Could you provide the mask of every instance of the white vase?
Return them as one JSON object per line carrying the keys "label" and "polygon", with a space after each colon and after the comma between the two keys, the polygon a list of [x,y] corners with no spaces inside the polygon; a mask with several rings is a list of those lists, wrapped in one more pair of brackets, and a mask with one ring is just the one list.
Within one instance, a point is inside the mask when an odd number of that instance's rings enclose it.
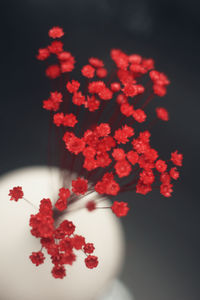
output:
{"label": "white vase", "polygon": [[[92,270],[87,268],[84,263],[84,254],[80,251],[77,252],[77,259],[72,266],[67,266],[67,276],[63,279],[56,279],[51,276],[52,263],[47,255],[45,261],[41,266],[36,267],[30,262],[29,257],[31,252],[40,250],[40,241],[30,234],[29,220],[30,214],[35,214],[36,210],[30,205],[22,199],[17,202],[9,200],[8,194],[10,189],[15,186],[22,186],[25,197],[38,207],[42,198],[56,199],[58,194],[58,189],[63,186],[59,171],[55,168],[49,169],[46,167],[30,167],[17,170],[9,173],[1,177],[0,184],[0,221],[1,235],[0,258],[0,298],[4,300],[92,300],[96,299],[109,288],[113,279],[117,277],[122,265],[124,256],[124,239],[121,224],[114,214],[108,209],[98,209],[90,213],[84,208],[67,214],[67,219],[73,221],[76,227],[76,233],[82,235],[86,238],[86,242],[92,242],[95,246],[95,254],[99,259],[99,264],[97,268]],[[107,199],[99,205],[104,206],[110,205],[109,201]],[[99,197],[93,194],[87,197]]]}

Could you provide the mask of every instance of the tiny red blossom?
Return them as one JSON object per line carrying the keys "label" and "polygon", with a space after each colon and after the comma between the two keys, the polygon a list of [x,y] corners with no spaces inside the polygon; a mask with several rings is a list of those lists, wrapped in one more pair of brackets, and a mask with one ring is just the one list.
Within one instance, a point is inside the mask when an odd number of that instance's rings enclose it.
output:
{"label": "tiny red blossom", "polygon": [[83,75],[84,76],[88,78],[93,78],[95,74],[95,69],[90,65],[85,65],[82,69],[81,71]]}
{"label": "tiny red blossom", "polygon": [[104,68],[98,68],[96,71],[96,76],[100,78],[105,78],[106,77],[108,73],[106,69]]}
{"label": "tiny red blossom", "polygon": [[58,113],[54,115],[53,118],[53,123],[57,126],[59,127],[60,126],[63,124],[64,116],[64,114],[62,113]]}
{"label": "tiny red blossom", "polygon": [[56,201],[55,206],[59,211],[62,211],[66,209],[67,207],[67,199],[64,199],[60,198]]}
{"label": "tiny red blossom", "polygon": [[80,178],[75,179],[77,180],[72,180],[72,190],[75,194],[79,195],[81,194],[85,194],[87,192],[88,188],[88,181],[86,179]]}
{"label": "tiny red blossom", "polygon": [[124,159],[119,161],[114,165],[115,171],[116,169],[116,174],[121,178],[129,175],[132,169],[130,164],[129,164],[127,160]]}
{"label": "tiny red blossom", "polygon": [[167,163],[166,165],[165,161],[161,160],[157,160],[155,164],[155,166],[158,172],[162,173],[166,171],[167,167]]}
{"label": "tiny red blossom", "polygon": [[130,150],[127,154],[127,158],[132,165],[134,165],[138,162],[139,156],[140,155],[136,154],[138,153],[132,150]]}
{"label": "tiny red blossom", "polygon": [[176,151],[171,153],[171,160],[173,163],[174,164],[178,166],[182,166],[183,155],[178,153],[177,149]]}
{"label": "tiny red blossom", "polygon": [[63,29],[61,27],[55,26],[51,28],[48,33],[49,37],[53,38],[53,39],[57,38],[61,38],[64,34]]}
{"label": "tiny red blossom", "polygon": [[50,65],[46,70],[46,76],[52,79],[54,79],[60,76],[61,72],[59,65]]}
{"label": "tiny red blossom", "polygon": [[94,243],[86,243],[83,248],[83,249],[85,253],[89,253],[89,254],[93,253],[93,252],[95,249],[94,245],[92,244]]}
{"label": "tiny red blossom", "polygon": [[82,139],[75,137],[71,137],[68,141],[64,142],[66,143],[66,148],[71,152],[77,155],[78,154],[83,151],[85,147],[85,143]]}
{"label": "tiny red blossom", "polygon": [[122,103],[120,107],[120,110],[122,114],[128,117],[132,116],[134,111],[133,105],[131,105],[128,103]]}
{"label": "tiny red blossom", "polygon": [[87,109],[91,112],[98,110],[100,105],[100,101],[96,99],[96,98],[93,94],[91,97],[87,96],[87,102],[86,100],[84,104],[86,108],[89,108]]}
{"label": "tiny red blossom", "polygon": [[98,96],[103,100],[108,100],[112,99],[113,94],[111,90],[108,88],[102,88],[100,92],[99,91]]}
{"label": "tiny red blossom", "polygon": [[64,266],[62,265],[55,265],[52,270],[52,274],[54,278],[58,278],[62,279],[63,278],[66,276],[66,271]]}
{"label": "tiny red blossom", "polygon": [[13,189],[9,190],[10,201],[11,200],[13,200],[17,202],[18,200],[23,198],[24,194],[22,190],[22,187],[18,186],[19,187],[14,187]]}
{"label": "tiny red blossom", "polygon": [[172,179],[173,178],[175,180],[177,180],[179,177],[179,172],[178,172],[176,167],[175,167],[171,168],[171,169],[169,173]]}
{"label": "tiny red blossom", "polygon": [[90,94],[91,93],[92,94],[102,92],[100,91],[106,87],[104,82],[102,81],[92,81],[94,82],[90,82],[88,86],[88,90]]}
{"label": "tiny red blossom", "polygon": [[29,256],[33,264],[35,264],[37,266],[41,265],[41,263],[42,265],[45,259],[44,254],[40,251],[38,252],[31,252],[33,253]]}
{"label": "tiny red blossom", "polygon": [[45,199],[45,198],[41,200],[40,203],[39,212],[44,215],[48,215],[52,216],[52,204],[50,199],[49,198]]}
{"label": "tiny red blossom", "polygon": [[92,66],[96,68],[100,68],[104,66],[104,65],[103,61],[97,58],[91,57],[89,60],[89,62]]}
{"label": "tiny red blossom", "polygon": [[167,91],[166,92],[166,87],[162,85],[154,84],[153,86],[153,90],[155,94],[161,97],[165,96]]}
{"label": "tiny red blossom", "polygon": [[48,49],[49,48],[40,48],[38,51],[38,55],[36,57],[37,59],[42,61],[47,59],[50,55],[50,53]]}
{"label": "tiny red blossom", "polygon": [[[121,105],[122,104],[128,103],[127,102],[127,97],[123,94],[118,94],[116,98],[116,102]],[[112,86],[111,89],[112,91]],[[121,111],[123,114],[122,110]]]}
{"label": "tiny red blossom", "polygon": [[68,72],[72,72],[74,68],[74,63],[70,61],[65,61],[63,62],[62,62],[60,66],[61,68],[61,72],[64,73]]}
{"label": "tiny red blossom", "polygon": [[96,256],[88,255],[88,256],[85,260],[86,267],[92,269],[92,268],[96,268],[98,264],[98,258]]}
{"label": "tiny red blossom", "polygon": [[71,221],[65,220],[59,225],[58,229],[59,228],[62,232],[63,230],[64,234],[69,236],[73,234],[75,230],[75,226],[74,225]]}
{"label": "tiny red blossom", "polygon": [[73,95],[72,101],[75,105],[79,106],[85,104],[85,96],[80,92],[75,92]]}
{"label": "tiny red blossom", "polygon": [[96,133],[97,133],[99,137],[104,137],[109,135],[111,131],[110,125],[107,123],[102,123],[96,127]]}
{"label": "tiny red blossom", "polygon": [[142,57],[140,55],[136,54],[131,54],[129,57],[129,61],[130,63],[139,64],[142,62]]}
{"label": "tiny red blossom", "polygon": [[150,184],[145,184],[140,180],[139,180],[136,186],[136,193],[138,193],[144,195],[145,195],[151,191],[152,189]]}
{"label": "tiny red blossom", "polygon": [[126,155],[123,149],[119,148],[115,148],[112,153],[113,158],[116,160],[124,160],[126,156]]}
{"label": "tiny red blossom", "polygon": [[85,239],[84,237],[79,235],[75,235],[72,239],[72,244],[75,249],[78,250],[82,249],[82,248],[85,244]]}
{"label": "tiny red blossom", "polygon": [[113,212],[117,217],[121,217],[126,216],[129,210],[128,204],[126,202],[122,202],[114,201],[114,202],[111,208]]}
{"label": "tiny red blossom", "polygon": [[173,192],[172,185],[173,184],[161,184],[160,188],[160,192],[163,196],[168,197],[170,197],[172,192]]}
{"label": "tiny red blossom", "polygon": [[78,123],[78,121],[75,115],[71,113],[70,114],[66,114],[63,119],[63,124],[64,126],[73,127]]}
{"label": "tiny red blossom", "polygon": [[57,54],[63,51],[63,43],[60,41],[54,41],[51,43],[52,44],[48,46],[49,51],[54,54]]}
{"label": "tiny red blossom", "polygon": [[169,116],[168,112],[165,108],[161,107],[157,107],[156,110],[156,114],[158,118],[164,121],[168,121],[169,120]]}
{"label": "tiny red blossom", "polygon": [[59,189],[59,197],[62,199],[68,199],[70,196],[70,190],[67,188],[62,187],[62,188]]}
{"label": "tiny red blossom", "polygon": [[73,93],[77,92],[80,86],[80,83],[78,81],[74,80],[70,81],[72,82],[69,81],[66,86],[67,90],[71,93]]}
{"label": "tiny red blossom", "polygon": [[88,211],[94,211],[96,209],[96,205],[95,201],[91,200],[86,203],[86,207]]}
{"label": "tiny red blossom", "polygon": [[135,110],[134,110],[132,115],[135,120],[140,123],[141,123],[145,121],[147,116],[146,116],[145,112],[141,109],[137,109]]}
{"label": "tiny red blossom", "polygon": [[114,82],[112,83],[111,83],[110,87],[113,93],[114,92],[119,92],[121,90],[121,86],[119,82]]}

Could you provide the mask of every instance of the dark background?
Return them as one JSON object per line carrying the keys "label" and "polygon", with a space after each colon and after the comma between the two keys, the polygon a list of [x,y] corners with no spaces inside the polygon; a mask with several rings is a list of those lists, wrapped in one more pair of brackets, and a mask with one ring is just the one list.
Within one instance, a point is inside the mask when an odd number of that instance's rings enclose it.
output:
{"label": "dark background", "polygon": [[46,46],[48,42],[47,31],[54,25],[62,26],[66,33],[65,44],[83,66],[89,56],[96,56],[107,60],[111,48],[118,47],[125,51],[138,53],[155,59],[157,69],[166,73],[171,81],[167,96],[159,102],[170,110],[171,122],[156,127],[153,131],[153,146],[166,155],[177,148],[184,154],[184,166],[181,172],[181,177],[175,186],[173,197],[166,199],[157,192],[152,192],[147,197],[137,196],[133,193],[122,196],[133,200],[131,205],[132,211],[123,221],[126,234],[127,246],[125,265],[120,279],[127,285],[134,295],[136,300],[200,300],[199,285],[199,235],[200,231],[199,218],[199,155],[200,151],[199,134],[199,125],[200,101],[199,95],[200,41],[199,37],[200,15],[200,1],[173,0],[169,1],[147,0],[126,1],[118,0],[33,0],[1,1],[1,59],[0,122],[1,126],[0,169],[1,174],[19,167],[42,164],[46,164],[48,121],[48,114],[41,109],[41,101],[48,97],[49,83],[43,73],[43,64],[36,61],[35,56],[38,48]]}

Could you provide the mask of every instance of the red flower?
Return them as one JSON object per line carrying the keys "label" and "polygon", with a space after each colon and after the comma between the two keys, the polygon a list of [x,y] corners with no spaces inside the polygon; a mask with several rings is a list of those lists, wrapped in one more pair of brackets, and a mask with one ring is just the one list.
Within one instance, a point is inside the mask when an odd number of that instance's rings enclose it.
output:
{"label": "red flower", "polygon": [[64,254],[62,258],[63,264],[65,264],[72,265],[73,263],[76,259],[76,255],[72,252],[68,252],[64,253]]}
{"label": "red flower", "polygon": [[89,254],[93,253],[93,252],[95,249],[94,245],[92,244],[94,243],[88,243],[84,245],[83,249],[85,253],[89,253]]}
{"label": "red flower", "polygon": [[158,95],[158,96],[162,97],[166,95],[166,87],[162,85],[154,84],[153,87],[154,94]]}
{"label": "red flower", "polygon": [[55,204],[55,207],[60,211],[62,211],[66,209],[67,207],[67,201],[68,200],[59,198]]}
{"label": "red flower", "polygon": [[63,43],[60,41],[54,41],[51,43],[52,44],[48,46],[49,51],[54,54],[57,54],[63,51]]}
{"label": "red flower", "polygon": [[40,202],[40,205],[39,212],[44,215],[48,215],[52,216],[52,204],[50,199],[44,199],[46,198],[42,199]]}
{"label": "red flower", "polygon": [[91,57],[89,60],[89,62],[92,66],[96,68],[100,68],[104,66],[104,65],[103,61],[97,58]]}
{"label": "red flower", "polygon": [[122,202],[114,201],[114,202],[111,208],[113,212],[117,217],[121,217],[126,216],[129,210],[128,204],[126,202]]}
{"label": "red flower", "polygon": [[72,252],[73,245],[72,244],[72,239],[68,237],[63,238],[65,239],[60,240],[59,245],[60,250],[63,251],[68,252]]}
{"label": "red flower", "polygon": [[106,185],[106,194],[110,195],[114,195],[113,196],[118,194],[120,190],[120,187],[118,183],[114,180],[110,180]]}
{"label": "red flower", "polygon": [[65,220],[59,225],[58,229],[62,231],[64,234],[64,235],[68,235],[69,236],[73,234],[75,230],[75,226],[74,225],[71,221]]}
{"label": "red flower", "polygon": [[176,151],[171,153],[171,160],[173,163],[174,164],[178,166],[182,166],[183,155],[178,153],[177,149]]}
{"label": "red flower", "polygon": [[168,121],[169,120],[169,116],[168,112],[165,108],[159,107],[156,108],[156,113],[158,118],[164,121]]}
{"label": "red flower", "polygon": [[44,254],[40,251],[38,252],[32,252],[32,253],[29,257],[33,264],[35,264],[37,266],[41,265],[44,261],[45,259]]}
{"label": "red flower", "polygon": [[126,156],[126,155],[123,149],[119,148],[115,148],[112,153],[113,158],[116,160],[124,160]]}
{"label": "red flower", "polygon": [[108,100],[112,99],[113,94],[111,90],[108,88],[104,87],[104,89],[103,87],[99,93],[98,91],[98,96],[103,100]]}
{"label": "red flower", "polygon": [[102,92],[100,91],[106,87],[104,82],[102,81],[92,81],[94,82],[90,82],[88,86],[88,90],[90,94],[91,93],[92,94]]}
{"label": "red flower", "polygon": [[90,65],[85,65],[82,69],[81,71],[83,75],[84,76],[88,78],[93,78],[95,74],[95,69]]}
{"label": "red flower", "polygon": [[38,55],[36,56],[38,60],[42,60],[41,61],[45,60],[50,56],[50,52],[49,52],[48,48],[40,48],[38,51]]}
{"label": "red flower", "polygon": [[142,194],[145,195],[152,190],[151,185],[149,184],[145,184],[140,180],[139,180],[136,186],[136,193]]}
{"label": "red flower", "polygon": [[121,178],[129,175],[132,169],[130,164],[126,161],[128,160],[123,159],[125,160],[121,160],[117,162],[114,166],[115,169],[118,176],[119,177]]}
{"label": "red flower", "polygon": [[77,155],[78,154],[84,150],[85,146],[85,141],[84,143],[83,139],[80,139],[76,137],[71,137],[68,141],[64,142],[66,143],[66,148],[71,152]]}
{"label": "red flower", "polygon": [[110,125],[107,123],[101,123],[100,125],[96,127],[96,132],[99,137],[104,137],[109,135],[111,131]]}
{"label": "red flower", "polygon": [[140,179],[144,184],[149,185],[147,184],[152,184],[154,182],[155,178],[154,174],[153,174],[152,170],[142,170],[144,171],[140,172]]}
{"label": "red flower", "polygon": [[127,117],[131,117],[129,116],[133,115],[134,109],[133,111],[133,106],[128,103],[124,102],[126,103],[123,103],[121,104],[120,109],[121,113]]}
{"label": "red flower", "polygon": [[132,115],[135,120],[140,123],[144,122],[145,121],[147,116],[146,116],[145,112],[141,109],[136,109],[138,110],[134,110]]}
{"label": "red flower", "polygon": [[[47,110],[57,111],[61,105],[59,104],[63,102],[62,97],[63,97],[61,93],[56,91],[55,92],[51,92],[50,94],[50,98],[48,100],[44,100],[43,103],[43,108]],[[57,124],[56,123],[58,123],[58,124],[60,123],[59,119],[62,119],[63,113],[61,113],[57,119],[56,121],[55,119],[56,124],[58,126]]]}
{"label": "red flower", "polygon": [[68,199],[70,196],[70,190],[67,188],[63,188],[65,187],[59,189],[59,197],[62,199]]}
{"label": "red flower", "polygon": [[179,172],[178,172],[176,167],[175,167],[171,168],[171,169],[169,173],[172,179],[173,178],[175,180],[177,180],[179,177]]}
{"label": "red flower", "polygon": [[72,101],[75,105],[79,106],[85,104],[85,96],[80,92],[75,92],[73,95]]}
{"label": "red flower", "polygon": [[73,93],[77,92],[80,86],[80,83],[78,81],[74,80],[70,81],[72,82],[69,81],[66,86],[67,90],[71,93]]}
{"label": "red flower", "polygon": [[137,153],[137,152],[131,150],[131,152],[130,150],[127,154],[127,158],[132,165],[134,165],[138,162],[139,156]]}
{"label": "red flower", "polygon": [[78,123],[78,121],[75,115],[71,113],[69,114],[67,114],[64,116],[63,123],[64,126],[73,127]]}
{"label": "red flower", "polygon": [[165,161],[161,160],[157,160],[155,164],[155,166],[158,172],[162,173],[166,171],[167,167],[167,163],[166,165]]}
{"label": "red flower", "polygon": [[127,55],[120,50],[118,49],[112,49],[111,52],[111,57],[114,62],[115,62],[116,66],[120,69],[126,70],[129,64],[129,59]]}
{"label": "red flower", "polygon": [[53,118],[53,123],[57,126],[59,127],[62,123],[63,125],[64,115],[63,113],[58,113],[54,115]]}
{"label": "red flower", "polygon": [[63,29],[61,27],[55,26],[54,27],[50,29],[48,33],[50,35],[48,36],[54,39],[57,38],[61,38],[64,34]]}
{"label": "red flower", "polygon": [[92,211],[96,209],[96,204],[92,199],[90,202],[89,200],[86,204],[86,207],[88,211]]}
{"label": "red flower", "polygon": [[108,73],[106,69],[104,68],[98,68],[96,71],[96,76],[100,78],[105,78],[106,77]]}
{"label": "red flower", "polygon": [[137,95],[137,89],[136,85],[135,85],[131,83],[127,83],[122,90],[127,97],[133,97]]}
{"label": "red flower", "polygon": [[92,97],[87,96],[87,100],[84,104],[86,108],[89,108],[87,109],[91,112],[98,110],[100,105],[100,101],[96,99],[94,95],[90,96]]}
{"label": "red flower", "polygon": [[82,248],[85,244],[85,239],[84,237],[79,235],[75,235],[72,239],[72,244],[75,249],[78,250],[82,249]]}
{"label": "red flower", "polygon": [[168,197],[170,197],[172,192],[173,192],[172,185],[173,184],[161,184],[160,188],[160,192],[163,196]]}
{"label": "red flower", "polygon": [[75,194],[79,195],[81,194],[85,194],[87,192],[88,188],[88,180],[86,180],[82,178],[77,178],[76,180],[72,180],[72,190]]}
{"label": "red flower", "polygon": [[88,255],[88,256],[85,260],[86,267],[92,269],[92,268],[96,268],[98,264],[98,258],[96,256]]}
{"label": "red flower", "polygon": [[59,65],[50,65],[46,70],[46,76],[52,79],[54,79],[60,76],[61,73]]}
{"label": "red flower", "polygon": [[55,265],[52,270],[51,272],[54,278],[58,278],[62,279],[63,278],[66,276],[66,271],[64,266],[62,265]]}
{"label": "red flower", "polygon": [[114,83],[111,83],[110,87],[113,93],[114,92],[119,92],[121,90],[121,86],[120,83],[116,82],[112,82]]}
{"label": "red flower", "polygon": [[10,200],[13,200],[17,202],[18,200],[23,198],[24,194],[22,190],[22,187],[18,186],[19,187],[14,187],[13,189],[9,190],[9,195],[10,197],[11,195]]}

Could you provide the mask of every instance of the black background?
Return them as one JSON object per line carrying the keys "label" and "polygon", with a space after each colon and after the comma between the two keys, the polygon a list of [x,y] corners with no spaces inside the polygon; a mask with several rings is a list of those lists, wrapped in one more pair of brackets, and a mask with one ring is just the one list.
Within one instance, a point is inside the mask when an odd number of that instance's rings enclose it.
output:
{"label": "black background", "polygon": [[158,100],[170,111],[171,121],[166,124],[161,124],[154,129],[153,145],[165,155],[178,148],[184,155],[184,164],[179,181],[175,186],[172,198],[166,199],[157,192],[152,192],[147,197],[137,196],[133,193],[122,196],[131,199],[131,213],[123,220],[127,243],[126,259],[121,278],[133,293],[136,300],[200,300],[199,285],[199,228],[199,152],[199,125],[200,101],[199,95],[200,41],[199,37],[200,13],[200,1],[175,0],[171,1],[145,0],[128,1],[116,0],[56,0],[1,1],[1,59],[0,122],[1,126],[0,169],[1,174],[19,167],[42,164],[46,164],[48,121],[48,115],[41,107],[41,101],[48,97],[49,83],[43,73],[44,68],[35,58],[37,48],[46,46],[48,42],[47,31],[54,25],[62,26],[66,34],[64,39],[66,47],[69,48],[81,65],[85,64],[89,56],[96,56],[107,60],[111,48],[118,47],[125,51],[141,54],[155,59],[157,69],[166,73],[171,81],[166,98]]}

